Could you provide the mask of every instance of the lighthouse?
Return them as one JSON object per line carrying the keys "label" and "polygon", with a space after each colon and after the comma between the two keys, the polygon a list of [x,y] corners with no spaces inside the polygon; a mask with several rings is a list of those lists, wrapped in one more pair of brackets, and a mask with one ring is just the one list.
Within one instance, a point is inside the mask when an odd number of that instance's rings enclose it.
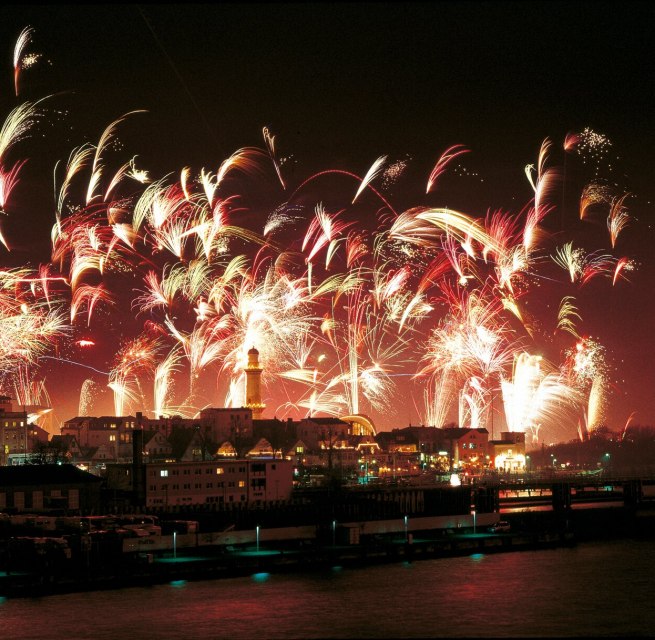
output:
{"label": "lighthouse", "polygon": [[262,369],[259,363],[259,351],[253,347],[248,352],[248,361],[244,371],[246,378],[245,406],[251,409],[253,420],[261,419],[262,412],[265,406],[262,402],[261,391],[261,377]]}

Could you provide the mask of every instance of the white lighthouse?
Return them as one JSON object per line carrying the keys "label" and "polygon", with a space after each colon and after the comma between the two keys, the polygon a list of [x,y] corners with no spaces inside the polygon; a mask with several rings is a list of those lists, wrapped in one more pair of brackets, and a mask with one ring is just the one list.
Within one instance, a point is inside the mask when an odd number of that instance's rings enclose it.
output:
{"label": "white lighthouse", "polygon": [[259,351],[253,347],[248,352],[248,360],[246,368],[244,369],[246,380],[245,406],[251,409],[253,420],[261,419],[263,410],[265,406],[262,401],[261,390],[261,377],[262,369],[259,363]]}

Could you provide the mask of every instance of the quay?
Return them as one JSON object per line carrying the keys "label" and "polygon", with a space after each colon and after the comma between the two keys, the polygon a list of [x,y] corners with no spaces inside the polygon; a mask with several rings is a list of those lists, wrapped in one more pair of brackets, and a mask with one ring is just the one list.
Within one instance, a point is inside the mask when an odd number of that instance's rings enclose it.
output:
{"label": "quay", "polygon": [[[157,518],[161,526],[143,524],[143,531],[95,530],[34,535],[9,535],[6,526],[0,562],[0,597],[16,597],[204,579],[296,571],[320,571],[378,563],[407,562],[466,555],[499,553],[570,546],[601,538],[655,537],[655,499],[650,482],[629,480],[582,483],[575,481],[491,486],[373,487],[317,492],[298,497],[298,503],[269,509],[161,511],[155,516],[142,515],[142,520]],[[491,533],[489,528],[501,519],[510,523],[509,532]],[[109,522],[113,516],[91,516],[87,521]],[[39,523],[26,521],[22,533],[27,534]]]}
{"label": "quay", "polygon": [[[353,567],[403,561],[409,562],[446,557],[550,548],[575,545],[576,539],[573,531],[499,533],[475,532],[471,529],[453,530],[427,530],[402,536],[378,534],[366,536],[353,543],[341,538],[334,544],[305,539],[279,540],[277,544],[263,541],[259,544],[183,546],[171,553],[172,536],[163,536],[156,547],[165,547],[167,551],[127,551],[120,562],[116,562],[110,567],[85,567],[68,574],[58,573],[52,566],[50,571],[0,571],[0,597],[38,596],[74,591],[140,586],[182,580],[194,580],[233,577],[289,571],[326,570],[337,567]],[[359,523],[365,528],[368,523]]]}

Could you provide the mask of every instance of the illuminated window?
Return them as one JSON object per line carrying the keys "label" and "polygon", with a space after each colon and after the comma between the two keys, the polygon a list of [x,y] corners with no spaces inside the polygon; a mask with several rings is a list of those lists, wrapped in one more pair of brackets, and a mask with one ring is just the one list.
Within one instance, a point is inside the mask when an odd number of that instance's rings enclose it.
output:
{"label": "illuminated window", "polygon": [[168,471],[167,469],[164,469],[160,470],[160,477],[168,477]]}
{"label": "illuminated window", "polygon": [[115,442],[116,440],[116,435],[114,434],[110,434],[109,439],[110,442]]}
{"label": "illuminated window", "polygon": [[224,468],[216,468],[216,474],[220,475],[223,474],[224,474]]}
{"label": "illuminated window", "polygon": [[245,487],[245,482],[244,480],[240,480],[238,484],[239,487],[241,488]]}

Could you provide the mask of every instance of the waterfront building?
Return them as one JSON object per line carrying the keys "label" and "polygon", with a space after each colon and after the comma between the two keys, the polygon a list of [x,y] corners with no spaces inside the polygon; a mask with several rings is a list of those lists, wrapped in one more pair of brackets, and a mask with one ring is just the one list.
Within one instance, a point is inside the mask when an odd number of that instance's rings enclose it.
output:
{"label": "waterfront building", "polygon": [[489,467],[490,461],[487,450],[488,440],[488,431],[483,428],[474,429],[449,427],[443,428],[420,426],[411,426],[401,429],[394,429],[390,432],[379,433],[376,438],[382,450],[387,452],[387,462],[384,473],[395,475],[414,475],[433,470],[438,474],[458,472],[476,474]]}
{"label": "waterfront building", "polygon": [[489,442],[490,457],[493,463],[493,468],[497,470],[512,473],[522,473],[526,471],[525,432],[502,432],[500,440],[493,440]]}
{"label": "waterfront building", "polygon": [[292,465],[290,461],[277,459],[226,459],[207,462],[155,462],[142,465],[107,465],[107,485],[110,490],[130,492],[134,490],[139,481],[137,475],[143,473],[143,505],[147,508],[161,508],[202,505],[261,504],[290,500],[292,490]]}
{"label": "waterfront building", "polygon": [[488,453],[489,432],[484,428],[446,428],[439,430],[443,432],[442,446],[441,450],[447,451],[452,462],[452,471],[462,471],[474,474],[481,472],[489,467],[490,459]]}
{"label": "waterfront building", "polygon": [[49,464],[47,465],[25,465],[10,467],[0,467],[0,511],[17,513],[24,512],[34,512],[63,511],[76,513],[83,512],[88,513],[101,507],[100,478],[68,464]]}

